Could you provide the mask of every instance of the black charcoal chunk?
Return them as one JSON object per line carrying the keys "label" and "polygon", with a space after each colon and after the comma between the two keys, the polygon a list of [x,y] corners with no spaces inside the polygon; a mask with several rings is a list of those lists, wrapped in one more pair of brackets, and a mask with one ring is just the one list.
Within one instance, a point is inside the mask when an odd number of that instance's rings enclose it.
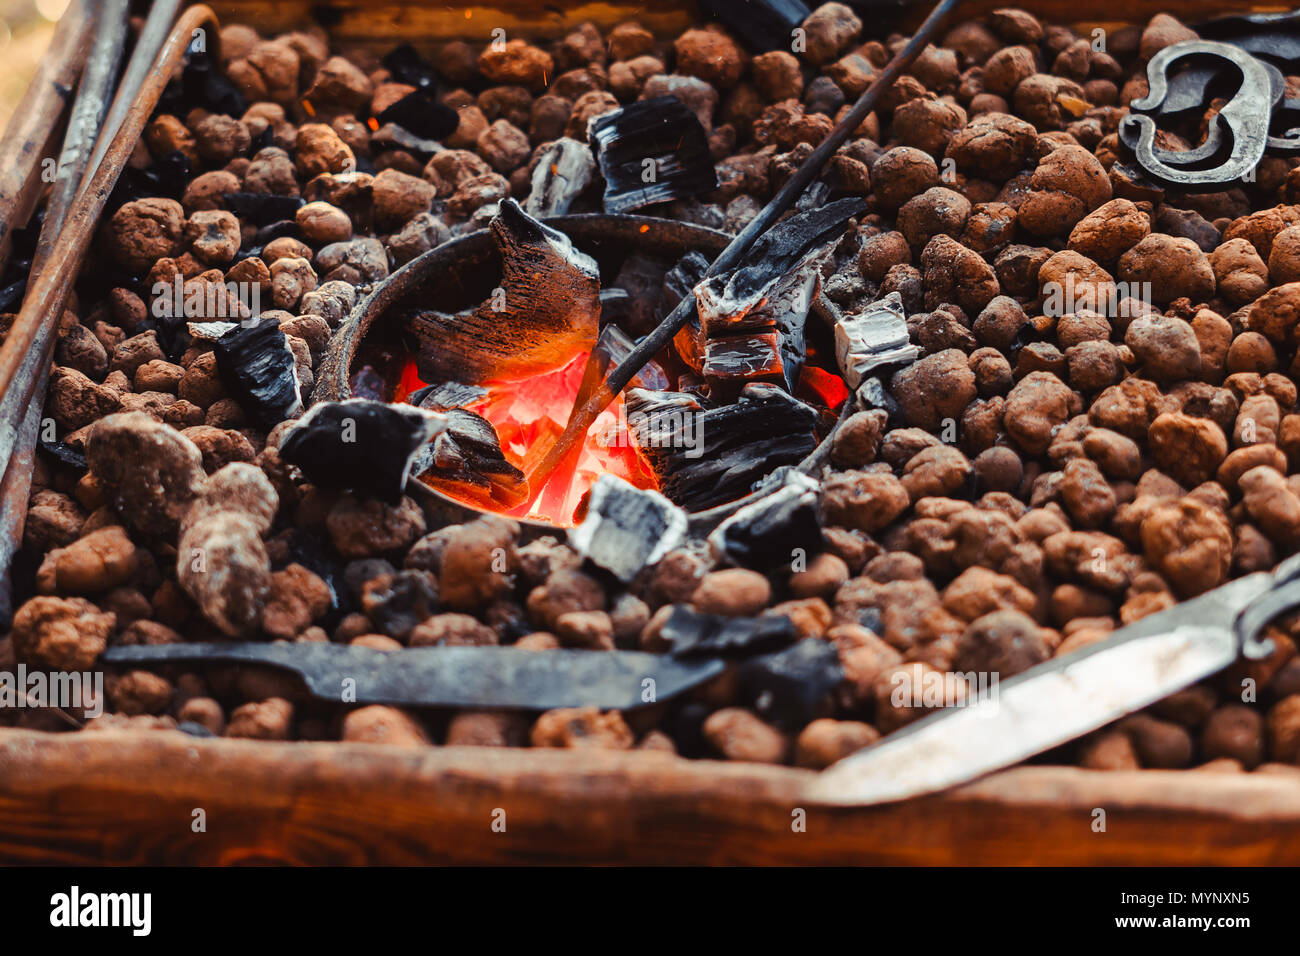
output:
{"label": "black charcoal chunk", "polygon": [[657,562],[685,540],[688,523],[687,514],[658,492],[640,489],[613,475],[603,473],[591,488],[582,522],[569,531],[569,545],[579,554],[613,574],[625,583],[629,582],[644,568]]}
{"label": "black charcoal chunk", "polygon": [[416,455],[446,428],[446,417],[405,404],[391,404],[363,399],[318,404],[309,410],[286,435],[280,446],[281,459],[300,468],[309,481],[321,487],[373,495],[395,504],[400,500]]}
{"label": "black charcoal chunk", "polygon": [[411,44],[402,44],[392,50],[383,57],[381,62],[390,73],[394,81],[416,87],[430,93],[436,89],[436,74],[433,66]]}
{"label": "black charcoal chunk", "polygon": [[573,203],[591,182],[595,169],[595,161],[588,145],[568,137],[563,137],[544,146],[536,157],[534,170],[530,180],[530,192],[523,204],[524,211],[535,218],[541,219],[568,213]]}
{"label": "black charcoal chunk", "polygon": [[448,106],[433,99],[422,90],[416,90],[389,106],[376,118],[380,124],[394,124],[425,140],[438,141],[454,132],[459,124],[459,114]]}
{"label": "black charcoal chunk", "polygon": [[760,478],[778,466],[798,463],[817,447],[814,430],[818,417],[817,411],[774,385],[747,384],[736,403],[706,407],[695,396],[679,392],[656,392],[630,388],[625,394],[631,435],[659,479],[661,493],[689,511],[702,510],[743,497]]}
{"label": "black charcoal chunk", "polygon": [[187,63],[182,72],[182,88],[186,103],[191,108],[200,107],[210,112],[235,117],[243,116],[247,108],[246,101],[236,85],[228,79],[223,71],[217,67],[209,53],[192,49]]}
{"label": "black charcoal chunk", "polygon": [[279,238],[285,238],[302,239],[301,229],[294,219],[287,219],[271,223],[258,229],[254,236],[253,242],[260,248]]}
{"label": "black charcoal chunk", "polygon": [[653,329],[660,318],[660,306],[663,298],[669,263],[640,253],[635,253],[626,259],[613,283],[614,290],[623,292],[630,299],[625,328],[635,334],[644,334]]}
{"label": "black charcoal chunk", "polygon": [[756,54],[778,49],[790,49],[794,32],[810,14],[810,9],[800,0],[701,0],[700,8],[705,15],[719,21],[744,42],[751,52]]}
{"label": "black charcoal chunk", "polygon": [[331,597],[329,610],[320,623],[329,629],[342,614],[355,608],[344,583],[344,567],[335,556],[333,549],[319,534],[302,529],[293,529],[288,538],[287,563],[298,564],[317,575],[328,587]]}
{"label": "black charcoal chunk", "polygon": [[410,394],[407,399],[409,403],[431,411],[443,411],[465,406],[485,397],[489,392],[481,386],[464,384],[459,382],[444,382],[444,383],[425,386]]}
{"label": "black charcoal chunk", "polygon": [[834,329],[837,364],[850,389],[857,389],[867,378],[914,363],[921,356],[921,349],[910,342],[909,331],[901,297],[896,291],[871,304],[860,313],[842,315]]}
{"label": "black charcoal chunk", "polygon": [[680,302],[703,278],[711,264],[709,259],[696,250],[688,253],[673,266],[664,276],[661,314],[665,316],[673,310]]}
{"label": "black charcoal chunk", "polygon": [[829,642],[815,638],[806,638],[781,651],[749,659],[740,665],[737,676],[737,699],[780,728],[794,730],[828,714],[832,707],[831,695],[844,677],[835,646]]}
{"label": "black charcoal chunk", "polygon": [[742,657],[770,652],[791,645],[798,637],[798,630],[790,619],[783,615],[764,615],[748,618],[727,617],[699,612],[685,605],[675,605],[660,631],[660,636],[671,644],[672,655],[679,657],[703,657],[707,656]]}
{"label": "black charcoal chunk", "polygon": [[227,391],[259,426],[269,429],[302,410],[301,390],[294,357],[283,332],[274,321],[256,321],[249,325],[237,325],[212,343],[218,374]]}
{"label": "black charcoal chunk", "polygon": [[224,197],[225,208],[239,218],[259,227],[267,226],[275,223],[294,219],[299,208],[304,204],[300,197],[246,192],[227,193]]}
{"label": "black charcoal chunk", "polygon": [[26,290],[27,281],[25,277],[0,288],[0,313],[17,312]]}
{"label": "black charcoal chunk", "polygon": [[766,571],[790,567],[797,553],[809,556],[823,550],[817,510],[818,482],[792,469],[786,471],[783,483],[758,500],[746,505],[721,523],[708,538],[709,544],[716,559],[745,567]]}
{"label": "black charcoal chunk", "polygon": [[589,125],[589,139],[606,183],[604,207],[608,213],[621,213],[649,205],[697,195],[715,189],[718,183],[708,147],[707,134],[693,111],[674,96],[662,96],[629,105],[594,118]]}
{"label": "black charcoal chunk", "polygon": [[438,611],[438,591],[435,577],[426,571],[405,570],[371,579],[366,596],[365,612],[379,632],[398,639],[406,637],[413,628]]}
{"label": "black charcoal chunk", "polygon": [[885,411],[888,417],[887,424],[888,428],[905,427],[906,422],[901,406],[888,390],[880,378],[872,377],[863,382],[857,392],[858,404],[863,411],[878,410]]}
{"label": "black charcoal chunk", "polygon": [[70,468],[79,473],[85,473],[88,469],[87,460],[84,453],[63,442],[40,440],[39,445],[40,449],[60,464]]}
{"label": "black charcoal chunk", "polygon": [[[404,149],[425,158],[444,149],[438,140],[422,137],[393,121],[382,126],[371,135],[371,149],[377,153],[391,148]],[[373,173],[373,168],[362,169],[362,160],[367,157],[358,157],[358,172]]]}

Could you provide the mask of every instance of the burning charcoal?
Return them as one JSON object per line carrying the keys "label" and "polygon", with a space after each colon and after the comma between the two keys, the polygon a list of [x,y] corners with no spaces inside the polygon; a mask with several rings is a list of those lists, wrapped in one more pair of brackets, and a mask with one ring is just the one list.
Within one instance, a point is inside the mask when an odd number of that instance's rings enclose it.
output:
{"label": "burning charcoal", "polygon": [[[575,403],[580,405],[590,397],[604,380],[611,369],[619,364],[636,348],[631,339],[616,325],[606,325],[601,331],[588,359]],[[668,378],[661,365],[651,360],[631,380],[630,387],[661,391],[669,386]]]}
{"label": "burning charcoal", "polygon": [[715,189],[718,185],[705,131],[694,112],[674,96],[663,96],[634,103],[594,118],[589,125],[589,138],[606,184],[604,207],[608,213],[621,213],[649,205],[697,195]]}
{"label": "burning charcoal", "polygon": [[260,227],[283,221],[292,221],[304,201],[299,197],[257,193],[238,192],[226,194],[223,198],[226,209],[240,218]]}
{"label": "burning charcoal", "polygon": [[901,296],[895,291],[869,306],[861,313],[845,315],[836,323],[834,331],[837,360],[841,372],[850,388],[857,389],[869,375],[878,374],[885,369],[910,364],[920,357],[921,351],[918,346],[911,344]]}
{"label": "burning charcoal", "polygon": [[387,393],[387,387],[381,375],[371,365],[364,365],[353,373],[349,381],[350,393],[353,397],[380,402],[384,401]]}
{"label": "burning charcoal", "polygon": [[766,615],[750,618],[739,618],[698,612],[686,605],[675,605],[660,631],[660,636],[671,644],[671,653],[677,657],[700,657],[711,656],[734,657],[770,652],[791,644],[798,638],[798,631],[789,618],[781,615]]}
{"label": "burning charcoal", "polygon": [[785,376],[780,353],[779,334],[773,331],[705,339],[705,357],[702,373],[713,389],[722,394],[735,394],[744,383],[755,382],[784,383]]}
{"label": "burning charcoal", "polygon": [[570,138],[564,137],[546,145],[538,156],[530,184],[530,192],[523,205],[526,213],[538,219],[567,214],[574,200],[590,185],[596,162],[588,145]]}
{"label": "burning charcoal", "polygon": [[652,392],[632,388],[625,393],[632,436],[659,479],[661,491],[672,501],[694,512],[744,496],[758,479],[777,466],[799,462],[817,447],[813,432],[818,412],[774,385],[752,384],[745,387],[738,402],[705,409],[695,397],[681,392]]}
{"label": "burning charcoal", "polygon": [[415,459],[411,470],[417,475],[428,475],[444,482],[453,482],[486,490],[495,501],[512,505],[522,502],[527,496],[527,484],[523,473],[505,458],[495,428],[483,417],[460,408],[445,410],[446,428]]}
{"label": "burning charcoal", "polygon": [[595,339],[599,320],[599,271],[595,260],[574,248],[568,237],[528,216],[513,199],[506,199],[491,222],[491,232],[502,260],[502,276],[497,293],[477,307],[453,314],[428,309],[406,315],[404,324],[413,343],[419,375],[424,381],[509,379],[519,378],[560,367]]}
{"label": "burning charcoal", "polygon": [[888,416],[888,424],[890,428],[903,426],[905,421],[901,406],[888,390],[880,378],[872,377],[864,382],[857,391],[857,400],[861,409],[867,411],[877,409],[885,411]]}
{"label": "burning charcoal", "polygon": [[[667,315],[702,279],[710,264],[709,260],[700,253],[692,251],[676,263],[664,276],[661,310],[663,315]],[[704,336],[696,305],[682,328],[674,337],[674,346],[681,359],[697,374],[702,372],[705,353]]]}
{"label": "burning charcoal", "polygon": [[818,482],[791,468],[785,471],[781,482],[762,498],[741,508],[718,526],[707,539],[716,560],[728,560],[737,565],[766,571],[784,567],[788,569],[798,554],[811,555],[823,549],[817,512]]}
{"label": "burning charcoal", "polygon": [[237,325],[215,340],[213,345],[218,373],[228,392],[260,426],[269,429],[302,410],[301,393],[294,356],[281,329],[273,322],[258,321],[250,325]]}
{"label": "burning charcoal", "polygon": [[394,81],[416,87],[430,93],[436,89],[436,75],[433,67],[411,44],[402,44],[385,55],[381,62],[390,73]]}
{"label": "burning charcoal", "polygon": [[453,133],[459,124],[459,115],[456,111],[432,98],[427,92],[418,89],[395,102],[380,113],[377,119],[381,125],[394,124],[425,140],[439,141]]}
{"label": "burning charcoal", "polygon": [[390,404],[362,399],[352,399],[347,401],[323,403],[311,408],[287,433],[280,446],[281,458],[301,469],[310,482],[325,488],[350,490],[374,495],[394,504],[400,500],[416,454],[446,427],[446,417],[405,404]]}
{"label": "burning charcoal", "polygon": [[569,545],[581,555],[628,583],[644,568],[656,563],[685,540],[688,522],[686,513],[657,492],[638,489],[616,476],[603,473],[591,488],[582,522],[569,531]]}
{"label": "burning charcoal", "polygon": [[740,665],[738,673],[738,699],[778,726],[785,728],[801,727],[827,713],[831,694],[844,678],[835,645],[816,638],[806,638],[783,650],[749,660]]}
{"label": "burning charcoal", "polygon": [[431,411],[444,411],[449,409],[460,408],[479,400],[488,394],[487,388],[455,382],[445,382],[440,384],[426,386],[410,394],[407,399],[409,403]]}
{"label": "burning charcoal", "polygon": [[811,12],[801,0],[701,0],[701,9],[707,16],[719,20],[733,33],[742,40],[753,54],[779,49],[788,49],[794,29],[801,25]]}

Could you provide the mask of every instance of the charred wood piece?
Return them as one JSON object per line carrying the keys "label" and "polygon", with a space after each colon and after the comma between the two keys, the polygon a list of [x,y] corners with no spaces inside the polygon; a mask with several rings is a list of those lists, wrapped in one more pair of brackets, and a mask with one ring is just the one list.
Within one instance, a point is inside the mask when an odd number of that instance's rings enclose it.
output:
{"label": "charred wood piece", "polygon": [[779,727],[789,729],[802,727],[813,720],[827,715],[831,708],[831,695],[845,677],[833,643],[816,638],[804,638],[786,649],[744,661],[738,671],[738,698]]}
{"label": "charred wood piece", "polygon": [[571,138],[563,137],[545,146],[539,155],[530,182],[530,192],[523,205],[524,212],[538,219],[567,214],[573,202],[591,183],[596,164],[589,146]]}
{"label": "charred wood piece", "polygon": [[431,309],[414,310],[401,318],[421,378],[426,381],[516,379],[563,366],[578,351],[595,341],[600,316],[599,271],[595,259],[575,249],[567,236],[529,217],[513,199],[506,199],[489,227],[502,261],[502,279],[491,297],[477,306],[454,314]]}
{"label": "charred wood piece", "polygon": [[776,386],[750,383],[735,403],[707,408],[694,396],[679,392],[651,392],[632,388],[625,394],[630,432],[660,481],[660,489],[670,500],[691,511],[702,510],[746,495],[757,481],[777,466],[799,462],[817,446],[813,432],[818,412]]}
{"label": "charred wood piece", "polygon": [[834,330],[837,362],[849,388],[856,389],[869,377],[880,374],[885,370],[912,364],[920,357],[921,348],[911,343],[901,296],[895,292],[868,306],[862,313],[844,315],[836,323]]}
{"label": "charred wood piece", "polygon": [[523,472],[507,460],[501,448],[496,430],[488,420],[477,414],[460,408],[451,408],[442,413],[447,426],[434,437],[432,443],[419,450],[412,466],[412,473],[418,476],[458,484],[483,491],[500,503],[517,504],[527,497],[527,484]]}
{"label": "charred wood piece", "polygon": [[[710,265],[708,259],[698,252],[690,252],[679,261],[665,274],[661,306],[662,314],[667,315],[701,282]],[[692,308],[691,315],[673,339],[675,349],[683,361],[697,374],[702,372],[705,355],[704,336],[696,304]]]}
{"label": "charred wood piece", "polygon": [[740,657],[774,651],[792,644],[798,637],[798,630],[788,617],[781,615],[765,615],[749,618],[736,618],[698,612],[685,605],[675,605],[661,628],[660,636],[671,645],[671,653],[678,658],[703,657]]}
{"label": "charred wood piece", "polygon": [[430,411],[440,412],[469,405],[487,396],[488,390],[480,386],[464,384],[459,382],[445,382],[440,384],[428,385],[410,394],[406,399],[409,403]]}
{"label": "charred wood piece", "polygon": [[810,15],[810,9],[800,0],[701,0],[701,11],[710,17],[718,20],[743,41],[753,54],[790,48],[794,30]]}
{"label": "charred wood piece", "polygon": [[418,455],[447,425],[446,417],[405,404],[391,404],[363,399],[351,399],[346,401],[322,403],[313,407],[288,431],[278,451],[283,460],[298,467],[313,484],[326,488],[372,494],[393,503],[399,501]]}
{"label": "charred wood piece", "polygon": [[823,546],[817,512],[818,482],[794,470],[787,470],[782,484],[758,500],[744,506],[724,521],[709,535],[708,544],[716,560],[765,571],[790,566],[796,548],[808,556],[819,552]]}
{"label": "charred wood piece", "polygon": [[295,417],[302,409],[301,390],[294,356],[281,329],[273,321],[255,321],[252,325],[238,324],[213,341],[213,346],[218,374],[228,392],[259,426],[269,429],[286,419]]}
{"label": "charred wood piece", "polygon": [[634,103],[592,119],[588,128],[589,140],[606,183],[604,206],[606,212],[621,213],[648,205],[690,197],[715,189],[718,184],[708,145],[706,132],[693,111],[675,96],[664,96]]}
{"label": "charred wood piece", "polygon": [[581,523],[569,531],[569,545],[581,555],[625,583],[629,582],[644,568],[656,563],[686,539],[688,518],[685,512],[659,493],[640,489],[613,475],[603,474],[592,486]]}

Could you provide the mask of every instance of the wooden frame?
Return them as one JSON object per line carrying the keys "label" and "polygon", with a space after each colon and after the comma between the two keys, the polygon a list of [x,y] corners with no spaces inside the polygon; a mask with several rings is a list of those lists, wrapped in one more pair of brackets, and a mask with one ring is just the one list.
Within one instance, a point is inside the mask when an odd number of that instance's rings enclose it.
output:
{"label": "wooden frame", "polygon": [[[812,772],[784,767],[688,760],[646,752],[516,750],[466,747],[406,749],[378,745],[195,739],[175,731],[55,734],[10,730],[0,734],[0,863],[216,864],[257,863],[327,864],[514,863],[1067,865],[1295,864],[1300,861],[1300,776],[1176,771],[1095,772],[1072,768],[1030,767],[1011,770],[944,795],[875,808],[817,808],[799,797]],[[194,809],[204,810],[206,832],[193,833]],[[504,812],[505,832],[492,829]]]}
{"label": "wooden frame", "polygon": [[[513,863],[890,864],[1300,864],[1300,767],[1294,775],[1147,771],[1104,773],[1061,767],[1019,767],[940,796],[875,808],[818,808],[800,798],[812,772],[784,767],[684,760],[652,753],[446,748],[409,749],[344,743],[278,743],[192,738],[176,731],[57,734],[0,729],[0,863],[217,864],[272,862],[311,864]],[[668,0],[642,0],[633,11],[618,3],[562,0],[543,6],[508,0],[465,8],[428,5],[421,0],[334,3],[338,18],[331,28],[340,43],[379,45],[405,40],[484,39],[496,25],[530,36],[556,37],[586,19],[606,27],[632,16],[664,36],[695,22],[688,6]],[[218,0],[212,5],[224,22],[248,21],[267,34],[311,23],[312,0]],[[1248,9],[1251,5],[1213,0],[1128,0],[1121,11],[1136,21],[1168,7],[1186,19]],[[1113,25],[1110,2],[1030,0],[1019,5],[1064,22]],[[1005,0],[974,0],[962,13],[971,17],[1005,4]],[[206,831],[193,832],[194,809],[204,809]],[[505,813],[505,833],[491,827],[497,810]]]}

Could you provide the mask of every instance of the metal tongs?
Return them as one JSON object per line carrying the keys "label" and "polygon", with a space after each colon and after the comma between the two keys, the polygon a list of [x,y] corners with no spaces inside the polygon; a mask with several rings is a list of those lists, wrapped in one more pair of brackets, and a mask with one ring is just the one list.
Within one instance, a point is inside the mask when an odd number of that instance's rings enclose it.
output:
{"label": "metal tongs", "polygon": [[1220,671],[1240,658],[1259,660],[1274,652],[1273,642],[1261,635],[1269,624],[1300,605],[1300,558],[1297,554],[1272,571],[1253,573],[1117,630],[1109,640],[1023,672],[965,706],[947,709],[918,721],[825,770],[808,786],[807,797],[817,803],[856,806],[889,802],[941,791],[1015,764],[1084,735]]}

